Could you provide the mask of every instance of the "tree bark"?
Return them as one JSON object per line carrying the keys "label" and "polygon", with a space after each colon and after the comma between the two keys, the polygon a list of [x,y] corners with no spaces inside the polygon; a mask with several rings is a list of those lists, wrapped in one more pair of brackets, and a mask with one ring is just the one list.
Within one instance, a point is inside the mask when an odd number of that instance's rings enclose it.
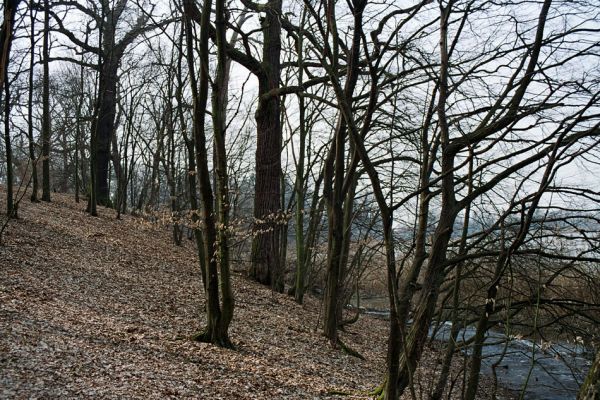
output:
{"label": "tree bark", "polygon": [[[304,241],[304,208],[305,204],[304,179],[307,134],[306,129],[306,108],[305,101],[303,96],[298,96],[299,108],[299,150],[298,161],[296,167],[295,190],[296,203],[295,218],[296,240],[296,275],[294,291],[295,302],[302,305],[306,278],[306,247]],[[299,82],[303,82],[303,31],[301,27],[298,36],[297,45]],[[306,10],[304,9],[302,13],[302,25],[306,20]]]}
{"label": "tree bark", "polygon": [[576,400],[596,400],[600,399],[600,351],[598,351],[595,360],[590,368],[587,376],[581,387]]}
{"label": "tree bark", "polygon": [[17,218],[17,203],[15,203],[14,195],[13,191],[14,177],[13,159],[12,148],[10,133],[10,84],[7,78],[4,84],[5,99],[4,100],[4,135],[7,171],[7,207],[6,214],[8,218]]}
{"label": "tree bark", "polygon": [[21,0],[4,0],[4,18],[0,33],[0,44],[2,48],[0,56],[0,94],[3,88],[5,92],[4,117],[4,125],[5,145],[7,168],[7,214],[9,218],[17,216],[17,212],[16,205],[13,198],[13,181],[14,183],[12,160],[12,150],[10,136],[10,94],[8,78],[8,67],[10,56],[10,51],[14,32],[13,31],[16,11]]}
{"label": "tree bark", "polygon": [[228,328],[233,317],[234,305],[234,299],[231,286],[229,247],[229,210],[230,206],[227,164],[227,154],[225,145],[226,133],[226,107],[228,94],[227,90],[229,71],[225,49],[226,41],[225,0],[216,0],[216,15],[215,19],[217,52],[217,71],[212,90],[212,114],[213,118],[215,167],[216,181],[216,197],[217,230],[216,256],[219,267],[220,286],[222,299],[221,318],[219,329],[221,335],[227,337]]}
{"label": "tree bark", "polygon": [[255,164],[255,173],[254,224],[250,276],[258,282],[272,286],[277,292],[283,292],[284,287],[282,266],[279,258],[280,239],[278,218],[281,211],[280,198],[281,153],[282,139],[280,116],[280,100],[279,95],[269,93],[279,88],[281,40],[281,25],[280,21],[282,6],[281,0],[269,0],[264,7],[265,15],[261,22],[264,40],[263,47],[263,71],[258,75],[259,87],[259,103],[255,115],[257,126],[257,142]]}
{"label": "tree bark", "polygon": [[[228,268],[219,267],[218,258],[217,226],[215,220],[214,198],[211,185],[211,178],[208,167],[208,155],[205,132],[206,108],[208,100],[209,72],[209,59],[208,44],[210,24],[211,0],[206,1],[203,5],[200,21],[200,38],[199,42],[200,74],[196,81],[193,62],[193,47],[190,15],[195,12],[193,2],[184,0],[188,62],[190,68],[190,81],[194,98],[194,136],[196,156],[196,164],[200,194],[203,204],[201,215],[204,231],[205,283],[207,324],[204,330],[196,336],[196,340],[212,343],[224,347],[230,347],[231,343],[228,336],[228,327],[233,313],[233,300],[229,286]],[[224,306],[222,310],[219,298],[219,268],[221,273],[221,288],[223,293]],[[223,29],[223,37],[225,27],[223,22],[219,29]],[[224,68],[223,64],[217,67]],[[226,278],[227,282],[222,281]]]}
{"label": "tree bark", "polygon": [[[344,117],[340,113],[335,132],[333,147],[326,161],[325,173],[324,194],[328,205],[329,225],[328,234],[329,240],[327,266],[327,278],[325,294],[324,333],[326,337],[335,343],[337,339],[337,325],[341,322],[340,293],[344,247],[344,194],[343,187],[345,176],[345,144],[347,133],[347,123]],[[367,2],[363,0],[353,0],[354,11],[353,40],[344,90],[344,102],[351,110],[354,90],[358,79],[360,50],[362,27],[362,18]],[[337,26],[336,26],[335,3],[331,0],[328,4],[327,22],[333,35],[334,46],[331,55],[333,69],[338,68]],[[346,199],[350,202],[355,199]]]}
{"label": "tree bark", "polygon": [[44,0],[44,23],[43,46],[43,91],[42,98],[43,105],[42,128],[42,200],[47,202],[51,201],[50,192],[50,137],[51,133],[50,112],[49,73],[49,7],[48,0]]}
{"label": "tree bark", "polygon": [[28,130],[29,152],[29,156],[32,167],[32,192],[30,198],[32,202],[38,202],[39,185],[37,164],[38,160],[35,149],[35,142],[33,134],[33,107],[34,77],[35,55],[35,19],[34,8],[30,6],[30,22],[31,26],[30,45],[30,60],[28,80],[29,87],[28,98]]}
{"label": "tree bark", "polygon": [[4,17],[0,31],[0,46],[2,46],[0,56],[0,91],[1,93],[8,76],[7,72],[10,56],[10,52],[14,31],[15,15],[21,0],[4,0]]}

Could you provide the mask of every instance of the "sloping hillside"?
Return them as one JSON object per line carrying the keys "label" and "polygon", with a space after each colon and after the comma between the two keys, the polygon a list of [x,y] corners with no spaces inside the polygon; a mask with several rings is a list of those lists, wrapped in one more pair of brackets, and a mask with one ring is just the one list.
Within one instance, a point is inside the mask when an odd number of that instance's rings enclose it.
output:
{"label": "sloping hillside", "polygon": [[54,194],[52,203],[21,203],[19,220],[10,222],[0,253],[0,398],[56,398],[79,397],[126,398],[327,398],[345,391],[345,398],[364,398],[382,379],[385,359],[386,321],[363,317],[343,334],[343,340],[367,358],[363,361],[332,348],[318,332],[320,301],[309,297],[305,306],[299,306],[288,296],[275,293],[240,276],[234,276],[236,307],[230,334],[237,350],[228,350],[188,340],[203,324],[203,296],[198,265],[191,241],[178,248],[172,242],[168,228],[149,224],[128,215],[117,221],[112,210],[101,209],[99,218],[90,217],[83,211],[85,203],[76,204],[70,196]]}

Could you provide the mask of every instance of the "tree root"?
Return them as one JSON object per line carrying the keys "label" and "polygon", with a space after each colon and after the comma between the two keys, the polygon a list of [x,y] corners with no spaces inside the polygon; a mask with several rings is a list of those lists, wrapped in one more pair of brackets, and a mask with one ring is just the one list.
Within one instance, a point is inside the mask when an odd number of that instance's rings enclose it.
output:
{"label": "tree root", "polygon": [[348,396],[352,396],[353,394],[354,393],[343,391],[344,390],[332,389],[327,391],[327,395],[331,396],[335,395]]}
{"label": "tree root", "polygon": [[235,350],[235,347],[227,335],[214,335],[206,329],[193,335],[189,338],[193,341],[205,343],[208,343],[224,348]]}
{"label": "tree root", "polygon": [[364,356],[363,356],[357,351],[353,349],[348,346],[338,337],[337,342],[343,351],[347,354],[355,357],[360,359],[364,361],[366,360]]}
{"label": "tree root", "polygon": [[384,400],[385,398],[385,388],[386,382],[384,381],[381,385],[375,388],[370,392],[369,391],[369,396],[378,400]]}

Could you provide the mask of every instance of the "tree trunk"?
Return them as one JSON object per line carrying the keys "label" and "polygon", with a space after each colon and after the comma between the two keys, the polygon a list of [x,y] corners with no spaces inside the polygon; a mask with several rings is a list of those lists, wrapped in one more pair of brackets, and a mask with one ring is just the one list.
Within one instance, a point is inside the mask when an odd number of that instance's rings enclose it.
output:
{"label": "tree trunk", "polygon": [[0,56],[0,94],[8,77],[8,68],[13,37],[14,32],[13,31],[16,12],[21,0],[4,0],[4,17],[0,31],[0,46],[2,46]]}
{"label": "tree trunk", "polygon": [[165,121],[161,118],[156,127],[158,133],[156,150],[153,155],[153,160],[151,169],[150,188],[150,193],[148,201],[145,208],[146,213],[150,213],[156,209],[158,204],[158,197],[160,186],[160,163],[163,151],[164,143],[164,131],[166,127]]}
{"label": "tree trunk", "polygon": [[[326,161],[325,174],[324,195],[328,204],[329,226],[329,244],[327,264],[327,278],[325,294],[324,335],[334,343],[337,341],[337,326],[341,322],[340,295],[344,246],[344,194],[343,190],[345,175],[345,144],[347,133],[347,123],[341,113],[336,126],[333,147]],[[354,2],[354,13],[353,40],[343,95],[345,104],[351,110],[353,94],[358,78],[359,67],[358,63],[360,51],[362,24],[362,14],[366,5],[366,1],[359,0]],[[333,35],[334,44],[332,58],[332,63],[334,68],[338,67],[337,31],[335,9],[335,1],[328,2],[327,21]]]}
{"label": "tree trunk", "polygon": [[17,218],[17,205],[14,200],[13,186],[14,182],[14,171],[12,157],[12,149],[10,133],[10,84],[6,76],[4,84],[5,97],[4,102],[4,134],[6,158],[7,170],[7,180],[6,184],[7,188],[7,206],[6,215],[10,218]]}
{"label": "tree trunk", "polygon": [[[306,275],[305,251],[306,247],[304,241],[304,215],[305,209],[304,175],[306,152],[306,139],[307,135],[306,128],[306,110],[305,101],[303,96],[298,96],[299,106],[299,150],[298,161],[296,167],[295,192],[296,200],[295,220],[296,236],[296,275],[294,293],[295,299],[297,303],[302,304],[303,300]],[[303,70],[302,66],[303,58],[303,34],[302,27],[298,35],[297,45],[299,82],[303,82]],[[306,19],[306,10],[304,9],[302,15],[302,25]]]}
{"label": "tree trunk", "polygon": [[44,0],[44,23],[43,46],[43,100],[42,133],[42,160],[43,164],[42,169],[42,201],[51,201],[50,194],[50,143],[51,128],[50,121],[50,107],[49,78],[49,7],[48,0]]}
{"label": "tree trunk", "polygon": [[581,387],[576,400],[596,400],[600,399],[600,351],[598,351],[595,360],[591,366],[587,376]]}
{"label": "tree trunk", "polygon": [[264,35],[263,52],[263,71],[258,75],[259,87],[259,102],[255,116],[257,125],[257,142],[255,168],[255,185],[254,214],[255,220],[253,232],[251,277],[261,283],[272,286],[275,291],[282,292],[284,288],[283,273],[279,257],[280,239],[278,217],[281,210],[280,199],[281,152],[282,136],[280,117],[280,100],[278,95],[269,92],[279,89],[281,41],[280,43],[281,27],[280,19],[282,7],[281,0],[269,0],[265,6],[265,16],[261,23]]}
{"label": "tree trunk", "polygon": [[[461,262],[454,268],[454,285],[452,295],[451,328],[450,337],[447,343],[441,369],[440,374],[432,394],[429,400],[441,400],[445,389],[448,378],[450,376],[451,364],[455,353],[457,340],[460,330],[460,324],[458,320],[458,309],[460,305],[460,290],[462,279],[463,263]],[[466,250],[470,221],[471,207],[469,203],[465,209],[459,251],[459,255],[466,254]],[[467,178],[468,194],[471,194],[473,189],[473,154],[471,150],[469,157],[469,166]]]}
{"label": "tree trunk", "polygon": [[222,299],[221,318],[219,329],[223,337],[227,338],[228,328],[233,317],[234,305],[234,299],[231,287],[229,247],[229,210],[230,206],[227,164],[227,154],[225,145],[226,133],[226,107],[228,95],[227,91],[228,79],[228,65],[225,51],[226,37],[225,0],[216,0],[216,15],[215,19],[217,52],[217,71],[212,90],[212,111],[213,121],[215,158],[214,162],[216,179],[216,197],[217,230],[216,257],[219,265],[220,285]]}
{"label": "tree trunk", "polygon": [[30,197],[32,202],[39,202],[38,196],[39,188],[37,163],[38,161],[35,150],[35,142],[33,134],[33,95],[35,55],[35,19],[34,8],[30,6],[30,18],[31,30],[30,43],[31,49],[28,82],[29,86],[28,99],[28,130],[29,152],[29,156],[32,167],[32,192]]}
{"label": "tree trunk", "polygon": [[[97,203],[106,206],[110,206],[109,177],[110,148],[112,135],[114,136],[116,108],[117,70],[120,57],[110,52],[103,61],[101,68],[99,82],[99,91],[100,101],[98,109],[96,135],[95,164],[97,199]],[[110,40],[111,36],[105,36],[104,40]]]}
{"label": "tree trunk", "polygon": [[[208,44],[210,24],[211,1],[206,1],[203,5],[200,21],[200,36],[199,45],[200,73],[196,82],[193,53],[192,31],[190,18],[195,11],[192,1],[184,1],[188,61],[190,73],[190,82],[194,98],[193,111],[194,115],[193,123],[196,158],[196,165],[200,194],[203,205],[201,214],[204,230],[205,283],[207,325],[203,331],[195,336],[196,340],[212,343],[224,347],[230,347],[231,343],[228,336],[228,326],[232,316],[233,306],[233,300],[228,283],[228,269],[224,269],[222,263],[220,267],[224,306],[222,310],[219,299],[219,273],[217,231],[215,220],[214,199],[211,184],[211,179],[208,167],[208,155],[205,132],[205,113],[208,100],[209,72],[209,53]],[[221,16],[219,29],[225,29],[223,16]],[[225,68],[222,64],[217,68]],[[226,278],[227,282],[222,281]]]}
{"label": "tree trunk", "polygon": [[13,36],[13,27],[15,20],[15,16],[20,0],[4,0],[4,18],[0,33],[0,44],[2,47],[0,57],[0,93],[5,89],[4,118],[4,125],[5,145],[7,168],[7,214],[8,218],[17,217],[17,209],[13,197],[13,183],[14,179],[13,175],[12,156],[12,152],[10,136],[10,94],[8,78],[8,67]]}

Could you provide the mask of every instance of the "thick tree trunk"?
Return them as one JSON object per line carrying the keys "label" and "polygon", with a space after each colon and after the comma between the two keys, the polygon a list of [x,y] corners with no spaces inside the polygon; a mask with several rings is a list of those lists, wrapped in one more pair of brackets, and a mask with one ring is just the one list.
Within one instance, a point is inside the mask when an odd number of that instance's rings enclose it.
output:
{"label": "thick tree trunk", "polygon": [[0,31],[0,44],[1,48],[0,59],[0,94],[8,77],[7,73],[13,36],[13,31],[16,11],[21,1],[22,0],[4,0],[4,17]]}
{"label": "thick tree trunk", "polygon": [[[115,134],[116,96],[118,78],[117,74],[119,59],[116,55],[109,53],[107,58],[104,59],[100,74],[99,85],[100,104],[98,110],[96,134],[96,158],[95,162],[97,203],[106,206],[110,206],[109,179],[109,165],[111,158],[110,149],[112,136]],[[105,41],[111,38],[105,37]]]}
{"label": "thick tree trunk", "polygon": [[20,0],[4,0],[4,18],[0,33],[0,46],[2,46],[0,57],[0,95],[3,88],[5,92],[4,115],[4,125],[5,145],[7,168],[7,215],[9,218],[17,216],[17,209],[13,197],[13,183],[14,179],[13,175],[12,154],[10,135],[10,94],[8,78],[8,67],[13,36],[13,27],[15,20],[15,16]]}
{"label": "thick tree trunk", "polygon": [[283,273],[279,255],[280,241],[278,218],[281,211],[280,198],[280,190],[282,133],[280,119],[280,100],[278,94],[269,92],[279,89],[281,41],[280,43],[281,25],[279,19],[281,15],[281,0],[269,0],[265,7],[265,16],[262,22],[262,27],[264,35],[263,54],[263,63],[265,67],[259,77],[259,104],[255,115],[257,126],[257,145],[256,152],[254,214],[255,220],[253,232],[251,277],[261,283],[272,286],[275,291],[282,292],[284,288]]}

